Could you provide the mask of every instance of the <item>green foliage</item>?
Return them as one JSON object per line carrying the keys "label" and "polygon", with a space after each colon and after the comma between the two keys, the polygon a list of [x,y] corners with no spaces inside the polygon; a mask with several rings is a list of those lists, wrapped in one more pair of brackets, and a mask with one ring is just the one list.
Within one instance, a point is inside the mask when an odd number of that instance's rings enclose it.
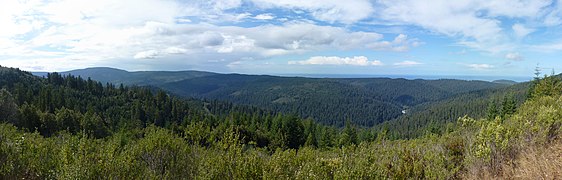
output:
{"label": "green foliage", "polygon": [[46,113],[41,113],[39,114],[40,122],[39,132],[44,136],[49,137],[59,131],[60,127],[60,124],[57,122],[56,117],[54,114],[48,113],[44,112]]}
{"label": "green foliage", "polygon": [[560,129],[562,122],[562,108],[558,106],[562,101],[560,94],[559,87],[560,83],[551,76],[544,79],[537,79],[534,86],[531,90],[531,99],[528,100],[515,111],[508,103],[514,103],[507,97],[501,105],[509,108],[502,108],[502,114],[506,112],[507,116],[499,116],[491,121],[485,121],[463,120],[462,123],[472,127],[481,126],[476,131],[469,153],[465,157],[477,171],[488,171],[487,173],[494,175],[502,174],[506,166],[518,166],[512,161],[525,149],[531,147],[543,147],[560,137]]}
{"label": "green foliage", "polygon": [[487,119],[490,120],[494,120],[498,117],[500,117],[500,119],[504,119],[516,112],[517,104],[517,103],[513,94],[508,94],[504,96],[504,97],[500,105],[498,101],[499,100],[491,100],[488,106],[487,115]]}
{"label": "green foliage", "polygon": [[105,137],[109,135],[109,131],[105,123],[100,116],[96,113],[92,111],[88,111],[83,117],[81,122],[80,120],[80,129],[89,136],[97,138],[100,138]]}
{"label": "green foliage", "polygon": [[[457,119],[466,115],[477,119],[492,116],[487,119],[495,119],[495,116],[501,116],[505,112],[504,116],[514,111],[514,109],[525,101],[527,92],[529,88],[529,84],[525,83],[521,83],[509,87],[496,89],[489,89],[469,92],[439,101],[415,106],[408,110],[406,114],[395,119],[383,123],[374,127],[381,132],[385,127],[388,132],[387,137],[391,139],[402,139],[417,138],[428,133],[439,133],[443,132],[447,129],[446,125],[452,123],[456,123]],[[503,111],[503,106],[504,102],[508,102],[505,111]]]}
{"label": "green foliage", "polygon": [[42,138],[38,133],[23,133],[17,130],[14,126],[7,124],[0,124],[0,179],[31,179],[54,178],[56,174],[55,170],[60,163],[60,159],[56,156],[58,147],[56,143],[51,139]]}
{"label": "green foliage", "polygon": [[509,94],[505,96],[503,102],[502,101],[501,117],[504,118],[505,118],[510,115],[516,112],[516,102],[512,94]]}
{"label": "green foliage", "polygon": [[466,81],[445,79],[439,80],[415,80],[380,78],[336,79],[322,78],[310,78],[263,76],[232,74],[221,74],[193,71],[167,72],[127,72],[122,70],[107,68],[89,68],[65,73],[83,77],[91,77],[104,83],[133,85],[158,87],[177,95],[233,102],[237,104],[253,105],[279,113],[289,113],[298,115],[304,118],[311,118],[326,125],[344,126],[346,119],[350,117],[354,124],[361,126],[372,126],[400,116],[402,109],[425,103],[436,101],[467,92],[508,86],[504,84],[481,81]]}
{"label": "green foliage", "polygon": [[497,101],[495,100],[491,100],[489,104],[488,103],[487,118],[489,120],[494,120],[500,113],[498,109]]}
{"label": "green foliage", "polygon": [[354,127],[353,126],[349,120],[348,122],[347,120],[346,125],[341,135],[340,136],[340,140],[339,145],[342,146],[348,146],[354,144],[358,144],[358,137],[356,128]]}
{"label": "green foliage", "polygon": [[304,128],[301,122],[295,117],[293,117],[289,116],[289,117],[283,119],[282,121],[282,125],[280,130],[281,134],[280,135],[284,137],[286,142],[285,145],[290,148],[296,149],[300,147],[300,146],[304,144],[305,137],[303,136]]}
{"label": "green foliage", "polygon": [[475,141],[475,156],[480,157],[489,158],[492,154],[497,155],[495,154],[500,154],[508,148],[509,142],[512,137],[513,133],[510,129],[505,128],[501,123],[500,118],[490,122],[483,125],[480,131],[476,136]]}
{"label": "green foliage", "polygon": [[[428,116],[402,124],[391,124],[371,129],[357,127],[351,117],[343,129],[321,125],[310,119],[304,120],[299,117],[273,113],[253,107],[237,106],[227,103],[177,99],[165,93],[143,88],[115,87],[71,76],[63,77],[57,74],[49,74],[47,79],[32,78],[26,73],[10,73],[4,68],[0,68],[0,73],[11,74],[7,80],[0,76],[0,82],[12,84],[0,84],[7,89],[0,92],[0,100],[10,109],[15,103],[17,112],[14,119],[0,124],[0,179],[453,179],[464,178],[463,174],[481,169],[500,174],[506,163],[510,163],[527,146],[545,146],[560,138],[562,122],[562,98],[552,83],[545,83],[539,80],[533,91],[534,96],[517,108],[522,93],[489,93],[461,95],[455,99],[441,103],[425,112]],[[454,118],[454,122],[446,123],[465,108],[478,106],[481,111],[480,117],[485,118],[488,111],[489,120],[479,120],[463,114]],[[455,102],[476,97],[483,99],[463,107]],[[424,130],[413,139],[404,140],[399,128],[405,129],[410,136]],[[501,103],[495,100],[492,106],[485,106],[491,102],[483,97],[504,97]],[[32,87],[11,80],[27,81]],[[442,116],[446,111],[454,115]],[[434,118],[424,122],[425,117]],[[437,111],[435,107],[445,108]]]}
{"label": "green foliage", "polygon": [[562,81],[559,76],[545,76],[545,77],[541,79],[537,79],[532,82],[531,87],[528,94],[530,99],[547,96],[559,96],[562,92]]}
{"label": "green foliage", "polygon": [[147,127],[145,131],[144,137],[137,142],[132,151],[133,157],[140,163],[141,171],[147,174],[145,177],[152,179],[176,179],[183,178],[192,179],[194,172],[197,168],[193,163],[194,159],[190,149],[186,142],[183,139],[176,136],[170,131],[154,127]]}
{"label": "green foliage", "polygon": [[26,103],[21,106],[21,107],[18,112],[18,120],[16,124],[17,125],[21,127],[26,129],[31,132],[35,131],[41,124],[40,117],[37,109],[34,105],[30,105]]}
{"label": "green foliage", "polygon": [[59,126],[63,128],[62,130],[65,130],[72,133],[77,133],[80,128],[80,123],[83,119],[83,115],[81,113],[62,107],[64,108],[56,110],[55,115],[56,122],[57,122]]}
{"label": "green foliage", "polygon": [[17,115],[18,109],[17,105],[11,93],[9,92],[5,89],[0,89],[0,119],[1,121],[14,123]]}
{"label": "green foliage", "polygon": [[560,128],[562,124],[562,109],[559,105],[562,101],[562,96],[555,97],[549,96],[536,98],[535,99],[524,104],[521,109],[508,122],[516,131],[521,137],[521,143],[530,144],[545,144],[549,143],[558,137],[560,133]]}

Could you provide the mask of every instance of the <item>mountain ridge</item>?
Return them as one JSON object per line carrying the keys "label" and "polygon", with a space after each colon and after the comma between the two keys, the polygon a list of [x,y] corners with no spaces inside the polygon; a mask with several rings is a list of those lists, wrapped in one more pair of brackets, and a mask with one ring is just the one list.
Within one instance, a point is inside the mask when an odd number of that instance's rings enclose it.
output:
{"label": "mountain ridge", "polygon": [[131,72],[113,68],[97,67],[61,72],[62,75],[70,74],[107,83],[142,86],[152,86],[163,89],[178,96],[205,99],[227,101],[237,104],[258,106],[277,112],[295,114],[305,118],[311,118],[328,125],[343,126],[346,119],[353,119],[353,123],[363,126],[372,126],[401,116],[403,110],[423,103],[439,101],[458,94],[485,89],[505,87],[509,85],[477,80],[457,80],[449,79],[427,80],[418,79],[412,80],[401,78],[322,78],[288,77],[265,75],[225,74],[200,71],[137,71]]}

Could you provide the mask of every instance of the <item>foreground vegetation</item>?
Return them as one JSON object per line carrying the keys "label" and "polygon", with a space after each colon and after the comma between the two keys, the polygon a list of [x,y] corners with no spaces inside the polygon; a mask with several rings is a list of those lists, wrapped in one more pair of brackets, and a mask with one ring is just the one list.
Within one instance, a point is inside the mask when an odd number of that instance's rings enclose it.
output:
{"label": "foreground vegetation", "polygon": [[[0,92],[0,118],[4,121],[0,125],[0,179],[222,179],[459,179],[560,177],[560,157],[553,157],[549,151],[560,152],[560,128],[562,124],[562,82],[554,76],[535,81],[529,93],[529,98],[517,109],[510,103],[501,104],[500,111],[490,111],[488,118],[476,119],[465,116],[438,133],[428,129],[424,135],[413,139],[390,139],[388,130],[375,130],[356,128],[350,122],[344,129],[337,129],[292,116],[278,115],[257,109],[234,106],[217,102],[210,103],[193,100],[182,100],[167,96],[162,92],[151,95],[152,91],[145,89],[134,89],[96,86],[99,91],[90,91],[71,84],[73,77],[61,77],[54,74],[49,78],[41,80],[12,69],[3,69],[0,82],[4,90]],[[47,100],[47,94],[43,88],[53,88],[51,95],[59,93],[65,102],[55,103],[57,98]],[[78,78],[75,82],[89,82]]]}

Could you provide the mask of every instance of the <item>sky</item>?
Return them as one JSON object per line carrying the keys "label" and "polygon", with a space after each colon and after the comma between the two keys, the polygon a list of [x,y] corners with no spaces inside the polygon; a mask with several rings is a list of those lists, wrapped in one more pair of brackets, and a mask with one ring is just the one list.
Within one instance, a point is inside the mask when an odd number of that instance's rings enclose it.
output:
{"label": "sky", "polygon": [[537,66],[546,74],[562,70],[562,0],[396,0],[121,0],[0,0],[0,65],[31,71],[63,71],[91,67],[113,67],[131,71],[152,70],[198,70],[227,73],[264,74],[347,74],[436,75],[532,76]]}

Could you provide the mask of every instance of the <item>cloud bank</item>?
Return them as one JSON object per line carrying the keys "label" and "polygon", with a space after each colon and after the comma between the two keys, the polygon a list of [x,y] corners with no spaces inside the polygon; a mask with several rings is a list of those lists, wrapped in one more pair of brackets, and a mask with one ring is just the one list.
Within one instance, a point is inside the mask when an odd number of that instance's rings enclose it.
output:
{"label": "cloud bank", "polygon": [[303,61],[289,61],[288,64],[310,65],[342,65],[363,66],[380,66],[384,64],[380,61],[376,60],[369,61],[367,57],[363,56],[348,57],[326,56],[315,56]]}

